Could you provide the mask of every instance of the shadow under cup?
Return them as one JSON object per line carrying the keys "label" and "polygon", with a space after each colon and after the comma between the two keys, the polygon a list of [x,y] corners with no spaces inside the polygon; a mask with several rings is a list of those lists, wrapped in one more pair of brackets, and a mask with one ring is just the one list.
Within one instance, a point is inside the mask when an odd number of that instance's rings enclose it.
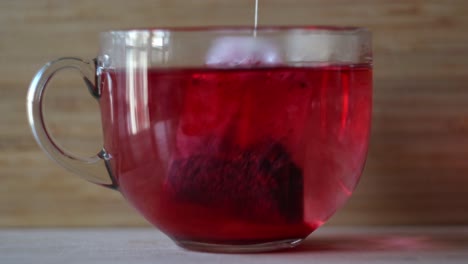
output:
{"label": "shadow under cup", "polygon": [[[101,36],[101,50],[96,65],[96,85],[83,73],[88,85],[100,102],[104,137],[104,149],[96,158],[81,159],[60,149],[44,128],[45,137],[35,121],[44,118],[34,112],[37,103],[37,89],[42,90],[47,82],[40,83],[47,71],[43,69],[30,88],[30,118],[36,137],[46,152],[61,164],[93,182],[119,190],[132,205],[149,221],[183,247],[198,250],[234,252],[263,251],[295,246],[328,219],[351,195],[361,175],[367,152],[371,112],[372,84],[370,34],[367,30],[358,28],[315,27],[289,28],[258,28],[254,37],[251,28],[154,29],[105,32]],[[111,181],[78,163],[86,161],[90,164],[105,162]],[[58,68],[50,75],[73,62],[62,60],[79,60],[70,58],[53,62]],[[89,66],[78,65],[74,67],[82,71]]]}

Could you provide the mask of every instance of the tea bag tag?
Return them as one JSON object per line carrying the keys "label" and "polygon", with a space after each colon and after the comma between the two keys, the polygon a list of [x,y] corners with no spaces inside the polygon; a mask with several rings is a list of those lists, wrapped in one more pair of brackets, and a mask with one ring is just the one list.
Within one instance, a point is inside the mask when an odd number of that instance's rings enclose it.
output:
{"label": "tea bag tag", "polygon": [[216,39],[213,43],[207,54],[205,63],[209,66],[222,67],[233,67],[266,66],[281,64],[283,61],[278,47],[274,43],[262,38],[249,36],[238,36],[234,37],[224,37]]}

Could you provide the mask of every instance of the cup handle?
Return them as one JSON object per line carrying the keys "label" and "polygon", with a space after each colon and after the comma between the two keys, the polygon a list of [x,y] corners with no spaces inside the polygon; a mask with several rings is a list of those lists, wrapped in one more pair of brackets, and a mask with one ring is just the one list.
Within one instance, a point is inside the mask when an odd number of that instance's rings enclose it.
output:
{"label": "cup handle", "polygon": [[[109,164],[111,156],[103,149],[97,154],[91,157],[84,158],[75,155],[60,147],[47,130],[44,120],[43,102],[45,91],[48,83],[55,74],[61,70],[69,68],[77,70],[80,72],[86,85],[95,98],[99,99],[99,91],[94,84],[96,75],[95,70],[95,64],[78,58],[66,57],[49,62],[39,70],[33,79],[29,87],[27,98],[27,111],[29,123],[35,138],[42,150],[47,153],[49,157],[63,167],[76,174],[93,183],[113,189],[118,189],[118,186],[111,172]],[[108,176],[103,175],[102,170],[103,167],[107,168]]]}

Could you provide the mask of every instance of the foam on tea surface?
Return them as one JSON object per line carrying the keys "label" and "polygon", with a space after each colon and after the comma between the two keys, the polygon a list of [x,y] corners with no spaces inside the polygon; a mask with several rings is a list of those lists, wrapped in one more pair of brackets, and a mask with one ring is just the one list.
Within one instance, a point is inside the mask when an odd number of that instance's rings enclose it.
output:
{"label": "foam on tea surface", "polygon": [[210,66],[221,67],[242,67],[265,66],[277,65],[283,62],[279,49],[275,44],[265,39],[259,37],[243,36],[238,36],[234,37],[222,37],[214,41],[206,57],[206,64]]}

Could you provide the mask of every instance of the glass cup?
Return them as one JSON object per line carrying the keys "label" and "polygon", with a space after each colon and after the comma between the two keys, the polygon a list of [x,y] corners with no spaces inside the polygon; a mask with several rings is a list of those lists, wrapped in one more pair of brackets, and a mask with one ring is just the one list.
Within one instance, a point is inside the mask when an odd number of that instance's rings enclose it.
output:
{"label": "glass cup", "polygon": [[[361,175],[366,157],[370,127],[372,94],[372,58],[370,33],[366,29],[349,27],[311,27],[262,27],[255,29],[247,27],[222,27],[123,30],[101,33],[99,56],[93,62],[70,57],[49,62],[35,76],[30,86],[27,99],[28,117],[35,138],[44,151],[59,164],[89,181],[118,191],[150,222],[182,247],[195,250],[229,252],[248,252],[274,250],[296,246],[323,223],[350,197]],[[44,119],[43,98],[48,81],[59,71],[66,68],[75,69],[81,74],[88,89],[100,105],[104,141],[102,150],[94,157],[80,157],[60,147],[47,130]],[[99,173],[105,167],[108,174]]]}

